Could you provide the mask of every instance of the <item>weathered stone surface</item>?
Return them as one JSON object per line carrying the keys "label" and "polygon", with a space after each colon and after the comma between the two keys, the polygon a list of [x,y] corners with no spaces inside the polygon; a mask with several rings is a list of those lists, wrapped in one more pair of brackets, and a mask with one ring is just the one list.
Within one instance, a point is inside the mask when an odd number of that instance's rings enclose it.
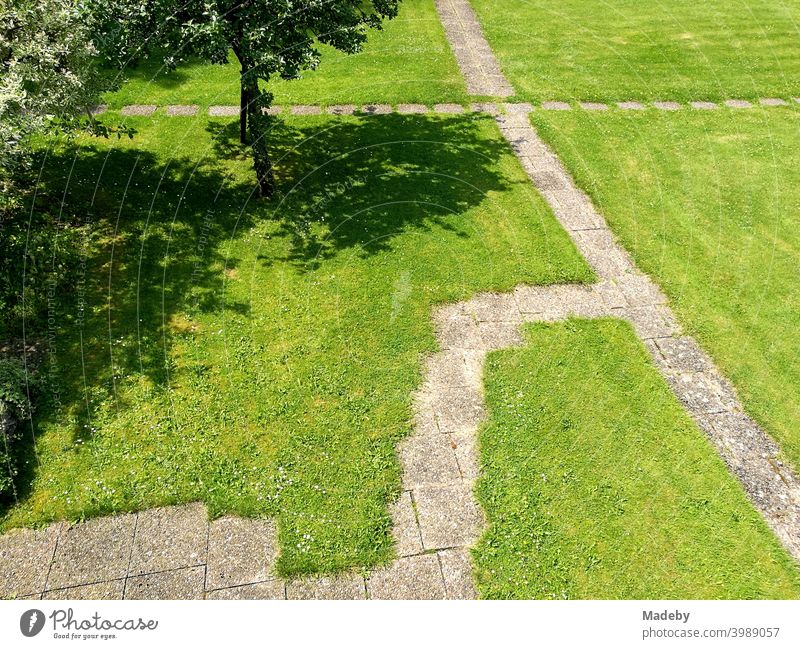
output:
{"label": "weathered stone surface", "polygon": [[105,113],[109,107],[105,104],[99,104],[91,107],[89,112],[94,116],[96,116]]}
{"label": "weathered stone surface", "polygon": [[471,563],[468,550],[463,548],[444,550],[437,553],[440,561],[445,585],[447,599],[467,600],[477,599],[477,593],[473,584]]}
{"label": "weathered stone surface", "polygon": [[478,478],[479,468],[476,433],[452,433],[448,435],[457,460],[462,479],[468,482],[471,482]]}
{"label": "weathered stone surface", "polygon": [[789,104],[786,100],[779,98],[762,98],[758,101],[762,106],[766,106],[770,107],[775,106],[785,106]]}
{"label": "weathered stone surface", "polygon": [[448,103],[450,104],[436,104],[433,108],[434,112],[442,114],[456,114],[464,112],[464,107],[459,104]]}
{"label": "weathered stone surface", "polygon": [[676,373],[688,373],[710,371],[712,367],[710,360],[700,349],[694,340],[686,336],[655,339],[655,343],[668,366]]}
{"label": "weathered stone surface", "polygon": [[328,107],[327,112],[334,115],[352,115],[356,110],[356,106],[352,104],[348,104],[346,105],[333,105]]}
{"label": "weathered stone surface", "polygon": [[450,483],[460,480],[460,473],[454,450],[447,435],[413,435],[403,440],[400,446],[400,457],[403,468],[403,484],[406,489],[421,485]]}
{"label": "weathered stone surface", "polygon": [[208,540],[208,522],[206,508],[198,502],[190,505],[167,507],[148,510],[139,514],[136,533],[130,563],[129,575],[159,572],[197,565],[205,563]]}
{"label": "weathered stone surface", "polygon": [[287,599],[294,600],[359,600],[366,599],[366,590],[364,578],[358,575],[337,575],[339,576],[311,578],[287,582],[286,588]]}
{"label": "weathered stone surface", "polygon": [[321,114],[321,107],[316,105],[294,105],[290,107],[290,113],[293,115],[317,115]]}
{"label": "weathered stone surface", "polygon": [[427,554],[402,558],[395,561],[388,567],[374,571],[367,580],[367,588],[370,599],[389,600],[428,600],[445,599],[446,592],[441,569],[437,556],[433,554]]}
{"label": "weathered stone surface", "polygon": [[158,107],[154,105],[129,105],[121,108],[121,114],[124,116],[152,116]]}
{"label": "weathered stone surface", "polygon": [[58,590],[44,592],[42,600],[121,600],[123,597],[125,582],[124,578],[112,581],[95,583]]}
{"label": "weathered stone surface", "polygon": [[478,323],[471,316],[442,317],[435,313],[434,320],[437,331],[437,338],[442,349],[482,349],[483,343],[478,327]]}
{"label": "weathered stone surface", "polygon": [[267,581],[210,591],[206,593],[206,599],[213,600],[282,600],[286,598],[285,585],[283,581],[279,580],[269,580]]}
{"label": "weathered stone surface", "polygon": [[199,109],[198,105],[168,105],[165,111],[168,116],[191,116],[196,115]]}
{"label": "weathered stone surface", "polygon": [[642,103],[637,101],[624,101],[620,102],[616,102],[618,107],[624,110],[645,110],[646,106]]}
{"label": "weathered stone surface", "polygon": [[428,112],[428,108],[423,104],[402,104],[397,104],[397,112],[400,114],[424,114]]}
{"label": "weathered stone surface", "polygon": [[477,538],[483,525],[483,515],[473,498],[470,483],[458,484],[460,485],[423,487],[413,490],[423,545],[426,550],[433,550],[472,545]]}
{"label": "weathered stone surface", "polygon": [[521,114],[526,115],[534,110],[534,106],[530,103],[526,102],[522,102],[518,103],[504,103],[503,106],[506,114]]}
{"label": "weathered stone surface", "polygon": [[389,507],[393,525],[392,532],[395,543],[395,549],[398,556],[402,557],[421,553],[423,550],[421,538],[415,514],[410,491],[404,491],[398,500]]}
{"label": "weathered stone surface", "polygon": [[128,578],[125,589],[125,599],[140,600],[178,600],[203,599],[204,591],[205,568],[201,566],[193,567],[132,577]]}
{"label": "weathered stone surface", "polygon": [[431,403],[435,413],[439,430],[443,433],[468,432],[473,430],[484,416],[482,399],[480,391],[463,388],[445,388],[432,396]]}
{"label": "weathered stone surface", "polygon": [[45,589],[47,576],[54,554],[58,538],[65,525],[58,523],[40,530],[15,530],[0,536],[0,599],[26,596],[40,593]]}
{"label": "weathered stone surface", "polygon": [[361,112],[367,115],[383,115],[392,113],[392,107],[387,104],[370,104],[362,107]]}
{"label": "weathered stone surface", "polygon": [[571,110],[571,107],[569,103],[558,101],[545,101],[541,103],[541,108],[545,110],[557,110],[562,111]]}
{"label": "weathered stone surface", "polygon": [[479,102],[477,103],[471,103],[469,107],[470,111],[479,113],[483,113],[494,116],[500,114],[500,109],[497,103],[489,102]]}
{"label": "weathered stone surface", "polygon": [[209,116],[216,117],[226,117],[239,116],[240,107],[233,105],[215,105],[209,107],[208,112]]}
{"label": "weathered stone surface", "polygon": [[263,114],[272,116],[276,116],[282,113],[284,107],[277,105],[273,105],[262,110]]}
{"label": "weathered stone surface", "polygon": [[118,516],[111,516],[94,519],[65,528],[60,536],[47,583],[47,590],[53,590],[103,581],[111,581],[126,577],[137,515],[127,514]]}
{"label": "weathered stone surface", "polygon": [[690,106],[696,109],[705,110],[710,110],[717,109],[718,105],[714,102],[702,101],[690,101]]}
{"label": "weathered stone surface", "polygon": [[604,103],[594,102],[579,102],[579,106],[585,110],[594,111],[603,111],[608,110],[608,105]]}
{"label": "weathered stone surface", "polygon": [[275,526],[272,521],[231,517],[224,517],[210,523],[206,582],[206,590],[211,590],[265,581],[271,578],[277,554],[277,543]]}
{"label": "weathered stone surface", "polygon": [[724,104],[728,107],[733,108],[748,108],[752,107],[752,103],[748,101],[744,100],[735,99],[725,100]]}

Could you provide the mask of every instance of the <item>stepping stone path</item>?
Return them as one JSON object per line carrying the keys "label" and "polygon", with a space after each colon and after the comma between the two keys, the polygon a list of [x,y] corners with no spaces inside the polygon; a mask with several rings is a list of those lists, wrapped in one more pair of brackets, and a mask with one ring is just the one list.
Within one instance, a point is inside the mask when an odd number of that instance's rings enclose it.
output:
{"label": "stepping stone path", "polygon": [[[710,440],[789,553],[800,561],[800,483],[794,473],[780,462],[778,447],[744,412],[734,390],[695,341],[684,334],[658,286],[636,266],[609,229],[605,221],[529,123],[531,104],[477,103],[470,110],[491,114],[531,179],[600,280],[594,285],[520,286],[508,294],[488,293],[437,309],[433,315],[440,351],[427,359],[424,384],[414,396],[415,432],[399,446],[403,475],[403,492],[391,509],[397,560],[370,573],[288,580],[277,579],[274,569],[278,551],[275,525],[272,521],[228,516],[209,522],[205,507],[197,503],[100,518],[73,525],[59,522],[41,530],[16,530],[0,537],[0,597],[43,598],[372,599],[435,599],[475,597],[469,552],[484,527],[484,516],[472,493],[478,470],[476,430],[485,415],[481,372],[487,352],[524,343],[519,328],[524,322],[553,322],[569,317],[618,317],[630,322],[673,391]],[[514,94],[497,63],[466,0],[437,0],[437,8],[471,94],[501,97]],[[153,115],[155,105],[124,107],[124,115]],[[237,106],[212,106],[210,116],[235,116]],[[390,105],[362,107],[363,114],[378,115],[393,112]],[[424,105],[404,104],[397,108],[403,115],[427,112]],[[464,106],[446,103],[433,108],[436,112],[461,113]],[[354,114],[355,105],[328,107],[330,114]],[[318,107],[290,107],[291,114],[320,114]],[[547,101],[541,108],[570,110],[570,104]],[[621,109],[642,110],[647,107],[639,102],[620,102]],[[605,103],[581,103],[584,110],[607,110]],[[680,104],[657,102],[655,108],[678,111]],[[693,109],[717,108],[711,102],[692,102]],[[739,100],[724,103],[735,108],[752,106]],[[764,105],[784,105],[783,100],[761,100]],[[168,114],[188,114],[175,105]]]}

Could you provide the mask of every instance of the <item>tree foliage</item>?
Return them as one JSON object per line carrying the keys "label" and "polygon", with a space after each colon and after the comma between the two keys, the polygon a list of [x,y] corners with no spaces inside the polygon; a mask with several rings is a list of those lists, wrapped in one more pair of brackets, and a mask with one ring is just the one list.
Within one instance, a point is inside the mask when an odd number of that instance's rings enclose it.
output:
{"label": "tree foliage", "polygon": [[271,104],[272,96],[261,89],[260,84],[276,76],[286,79],[297,78],[304,70],[316,67],[320,58],[318,43],[324,43],[347,53],[359,52],[365,42],[368,28],[380,28],[382,21],[396,16],[399,0],[190,0],[88,0],[87,8],[96,43],[105,59],[119,67],[130,65],[144,57],[162,52],[166,66],[173,68],[192,56],[214,63],[226,63],[232,50],[241,65],[241,138],[252,145],[255,170],[263,193],[269,195],[273,189],[271,165],[266,147],[266,128],[264,110]]}

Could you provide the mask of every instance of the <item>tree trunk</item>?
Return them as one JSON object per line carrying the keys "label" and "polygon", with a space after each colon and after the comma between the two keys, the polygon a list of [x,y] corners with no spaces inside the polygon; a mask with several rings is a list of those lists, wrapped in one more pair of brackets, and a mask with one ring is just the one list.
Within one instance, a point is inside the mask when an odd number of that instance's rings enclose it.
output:
{"label": "tree trunk", "polygon": [[247,121],[249,128],[249,142],[253,157],[253,162],[261,196],[269,198],[274,194],[275,188],[273,169],[267,146],[268,118],[263,112],[263,95],[258,86],[258,81],[243,74],[243,92],[247,98]]}
{"label": "tree trunk", "polygon": [[241,144],[247,144],[247,109],[249,102],[248,93],[246,89],[244,79],[245,71],[242,67],[242,77],[240,83],[240,140]]}

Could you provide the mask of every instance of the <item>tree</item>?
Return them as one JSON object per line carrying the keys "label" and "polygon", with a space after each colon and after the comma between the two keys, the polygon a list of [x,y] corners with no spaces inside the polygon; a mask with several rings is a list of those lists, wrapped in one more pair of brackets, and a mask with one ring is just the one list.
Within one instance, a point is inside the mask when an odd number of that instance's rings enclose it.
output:
{"label": "tree", "polygon": [[303,70],[315,68],[321,58],[316,43],[327,44],[347,53],[359,52],[366,40],[368,28],[380,28],[383,20],[396,16],[399,0],[221,0],[87,0],[88,20],[91,24],[96,43],[107,61],[121,67],[133,64],[139,59],[160,52],[166,52],[165,64],[172,69],[192,55],[211,63],[225,64],[232,50],[240,65],[240,140],[251,146],[255,170],[262,196],[271,196],[274,190],[273,172],[266,141],[267,121],[265,110],[272,102],[273,96],[259,87],[275,75],[285,79],[297,78]]}
{"label": "tree", "polygon": [[[0,0],[0,340],[24,316],[33,316],[41,304],[47,277],[56,277],[64,281],[64,264],[69,253],[68,246],[56,246],[60,231],[64,231],[61,242],[69,235],[59,218],[42,213],[30,214],[21,208],[35,184],[33,139],[38,136],[56,133],[73,133],[79,130],[105,135],[114,130],[100,124],[91,116],[90,108],[97,100],[98,94],[110,86],[108,79],[98,72],[96,65],[97,50],[91,42],[78,0]],[[45,250],[51,251],[46,256],[50,264],[44,264]],[[29,288],[23,293],[23,277]]]}

